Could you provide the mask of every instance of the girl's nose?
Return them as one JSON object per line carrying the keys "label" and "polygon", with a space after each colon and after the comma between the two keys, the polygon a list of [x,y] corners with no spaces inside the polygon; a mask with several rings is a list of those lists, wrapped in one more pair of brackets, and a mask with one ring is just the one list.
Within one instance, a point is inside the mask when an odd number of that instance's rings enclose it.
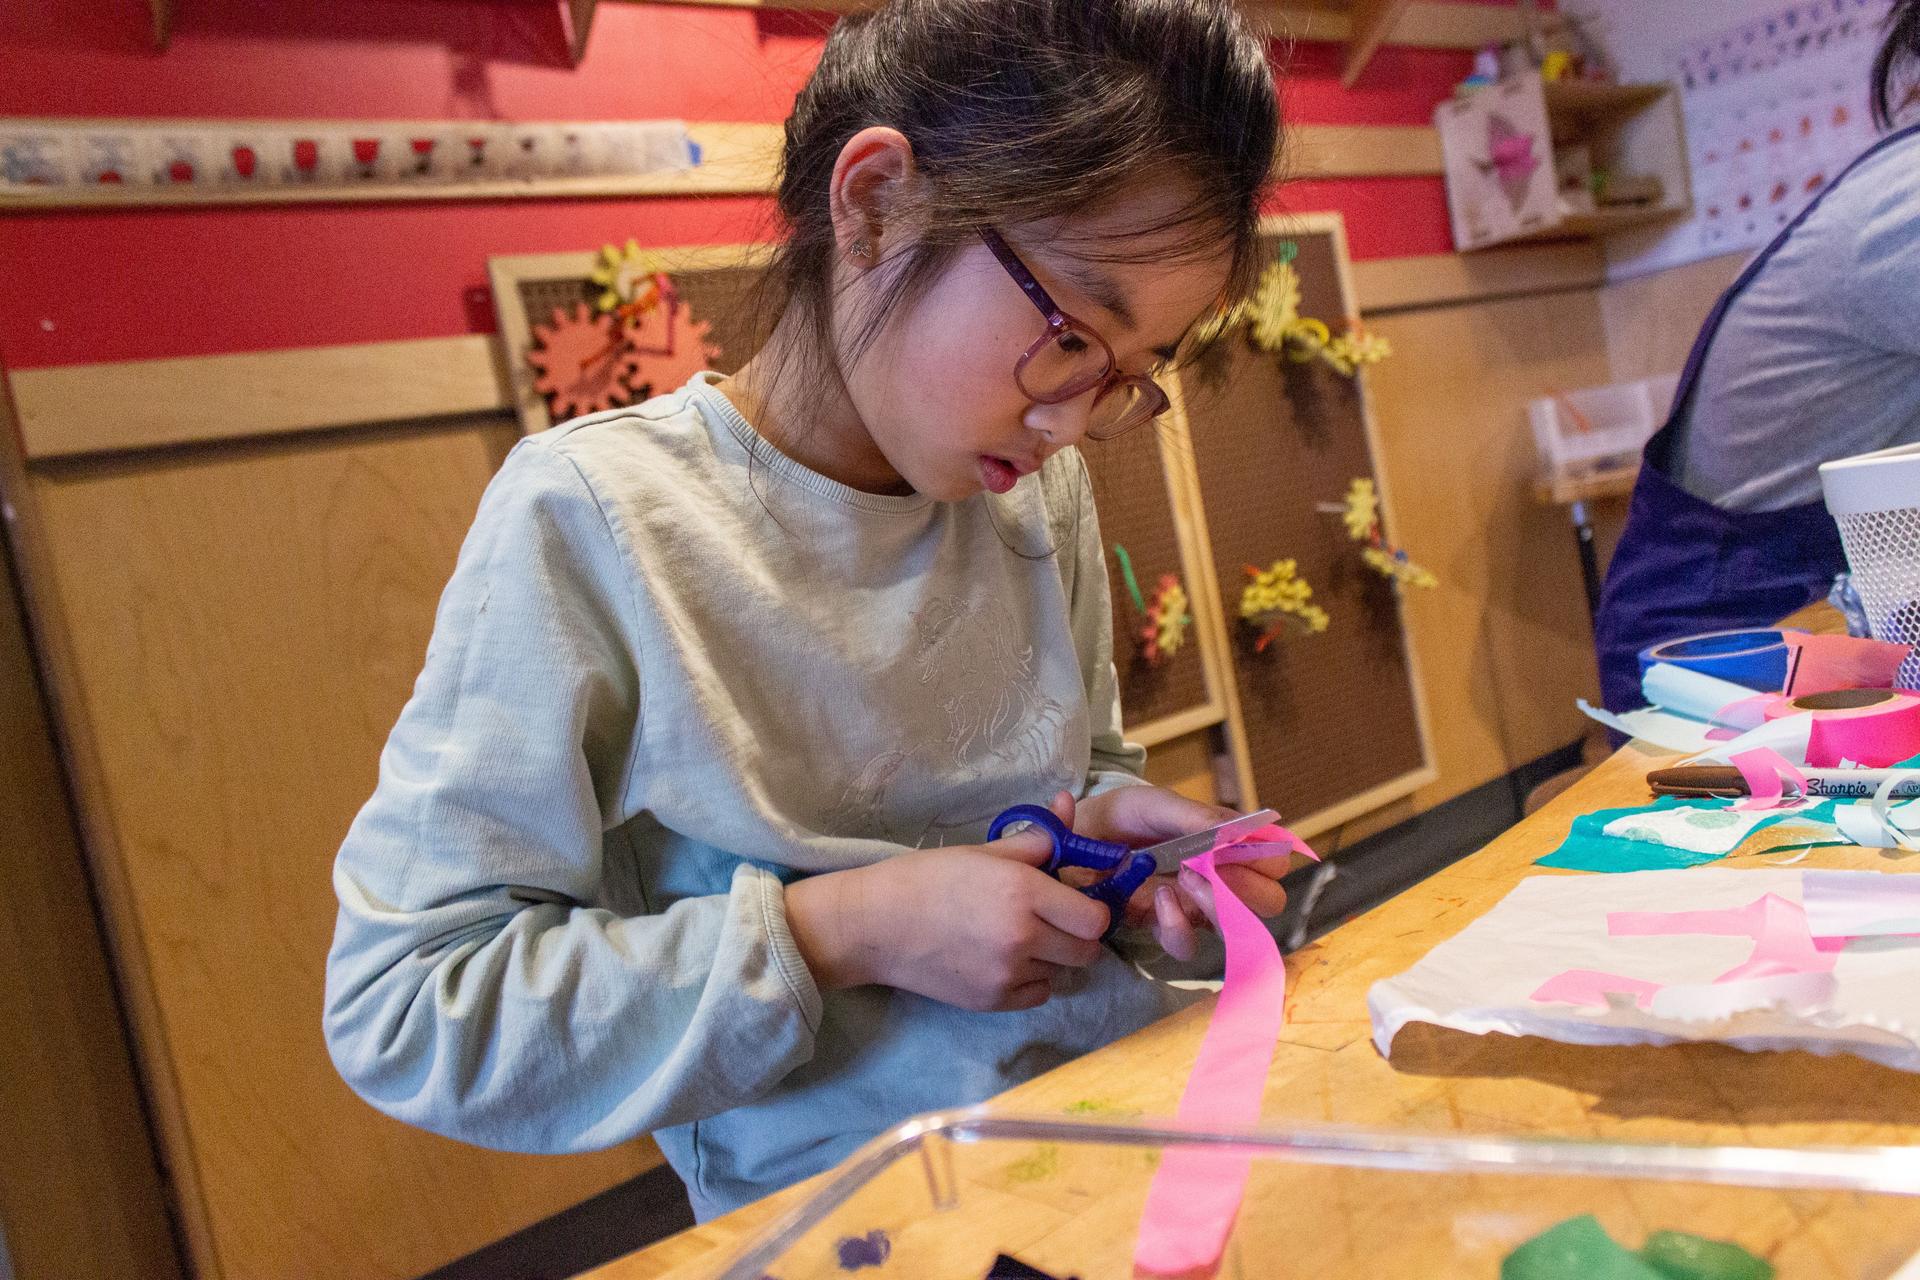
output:
{"label": "girl's nose", "polygon": [[1054,448],[1062,448],[1079,443],[1086,434],[1099,389],[1095,388],[1066,401],[1052,404],[1031,403],[1023,417],[1023,425],[1046,435]]}

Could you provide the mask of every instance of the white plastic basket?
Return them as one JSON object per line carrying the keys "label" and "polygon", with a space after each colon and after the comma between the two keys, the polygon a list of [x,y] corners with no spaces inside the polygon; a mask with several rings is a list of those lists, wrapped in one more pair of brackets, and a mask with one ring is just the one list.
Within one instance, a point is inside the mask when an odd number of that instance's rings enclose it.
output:
{"label": "white plastic basket", "polygon": [[[1873,638],[1920,645],[1920,444],[1892,448],[1823,464],[1819,469],[1827,507],[1838,525],[1853,581],[1861,597]],[[1920,688],[1920,658],[1910,657],[1897,676],[1902,688]]]}
{"label": "white plastic basket", "polygon": [[1543,475],[1548,480],[1575,480],[1635,468],[1645,443],[1664,421],[1678,383],[1678,375],[1665,375],[1637,381],[1571,391],[1530,401],[1529,416]]}

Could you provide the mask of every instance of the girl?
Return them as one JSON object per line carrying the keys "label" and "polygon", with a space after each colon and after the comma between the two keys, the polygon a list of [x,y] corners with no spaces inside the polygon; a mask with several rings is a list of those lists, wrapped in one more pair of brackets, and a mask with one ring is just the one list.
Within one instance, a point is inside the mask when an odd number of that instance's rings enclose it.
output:
{"label": "girl", "polygon": [[[763,350],[732,380],[703,373],[673,395],[573,422],[520,442],[488,489],[441,603],[423,672],[382,756],[379,784],[339,851],[324,1030],[338,1070],[374,1106],[424,1128],[495,1148],[566,1153],[655,1133],[704,1219],[830,1166],[879,1129],[922,1110],[975,1102],[1163,1016],[1186,999],[1102,945],[1106,908],[1042,873],[1046,841],[1032,832],[981,844],[999,810],[1041,796],[1085,833],[1140,844],[1207,826],[1222,814],[1140,782],[1144,753],[1120,740],[1103,553],[1077,442],[1148,424],[1167,404],[1154,380],[1193,327],[1253,273],[1257,208],[1279,138],[1266,49],[1228,0],[898,0],[837,24],[788,124],[778,206],[790,233],[770,271],[779,317]],[[1209,903],[1198,880],[1148,886],[1128,909],[1173,955],[1188,956]],[[1235,888],[1256,912],[1281,908],[1280,860],[1246,869]]]}

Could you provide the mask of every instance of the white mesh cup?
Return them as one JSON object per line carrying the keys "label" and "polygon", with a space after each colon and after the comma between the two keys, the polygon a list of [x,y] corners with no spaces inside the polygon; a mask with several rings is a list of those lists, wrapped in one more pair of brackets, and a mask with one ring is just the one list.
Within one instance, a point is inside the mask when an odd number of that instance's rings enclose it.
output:
{"label": "white mesh cup", "polygon": [[[1839,527],[1852,578],[1864,604],[1872,637],[1883,640],[1920,645],[1920,445],[1906,445],[1826,463],[1819,468],[1827,508]],[[1901,666],[1897,679],[1902,688],[1920,688],[1920,649]]]}

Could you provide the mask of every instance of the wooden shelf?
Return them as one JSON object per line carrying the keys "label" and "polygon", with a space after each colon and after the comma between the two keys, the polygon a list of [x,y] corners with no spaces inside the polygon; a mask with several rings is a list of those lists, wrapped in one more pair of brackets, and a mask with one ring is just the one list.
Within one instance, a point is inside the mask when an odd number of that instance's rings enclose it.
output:
{"label": "wooden shelf", "polygon": [[1555,117],[1614,116],[1635,112],[1656,103],[1669,88],[1663,83],[1608,84],[1574,80],[1563,80],[1545,83],[1543,89],[1549,113]]}
{"label": "wooden shelf", "polygon": [[1670,220],[1688,214],[1688,209],[1663,206],[1626,206],[1602,207],[1590,213],[1574,214],[1565,219],[1552,234],[1558,236],[1597,237],[1611,234],[1626,229]]}
{"label": "wooden shelf", "polygon": [[1537,481],[1534,488],[1535,500],[1542,505],[1569,505],[1573,503],[1631,496],[1640,470],[1637,465],[1575,478],[1562,477]]}
{"label": "wooden shelf", "polygon": [[[1241,0],[1244,9],[1294,39],[1347,43],[1364,16],[1368,30],[1379,32],[1372,45],[1395,44],[1413,47],[1470,50],[1514,38],[1518,31],[1515,9],[1509,4],[1419,0]],[[618,0],[622,3],[662,3],[706,7],[845,13],[872,7],[876,0]],[[1389,10],[1383,23],[1358,12],[1362,8]]]}
{"label": "wooden shelf", "polygon": [[[506,177],[442,183],[387,181],[328,187],[116,186],[76,190],[0,189],[0,213],[72,208],[289,203],[354,203],[428,200],[593,198],[770,193],[774,188],[784,126],[764,123],[688,122],[688,135],[701,149],[701,163],[692,169],[633,175]],[[1282,161],[1293,177],[1332,178],[1440,175],[1442,167],[1438,135],[1431,127],[1310,125],[1288,129]],[[85,121],[92,126],[173,124],[186,131],[201,128],[209,121]],[[225,121],[221,127],[283,130],[303,126],[301,122]],[[0,120],[0,128],[75,124],[73,120]],[[338,122],[315,122],[314,129],[338,128]],[[592,0],[569,0],[590,9]],[[424,121],[423,128],[445,127]]]}

